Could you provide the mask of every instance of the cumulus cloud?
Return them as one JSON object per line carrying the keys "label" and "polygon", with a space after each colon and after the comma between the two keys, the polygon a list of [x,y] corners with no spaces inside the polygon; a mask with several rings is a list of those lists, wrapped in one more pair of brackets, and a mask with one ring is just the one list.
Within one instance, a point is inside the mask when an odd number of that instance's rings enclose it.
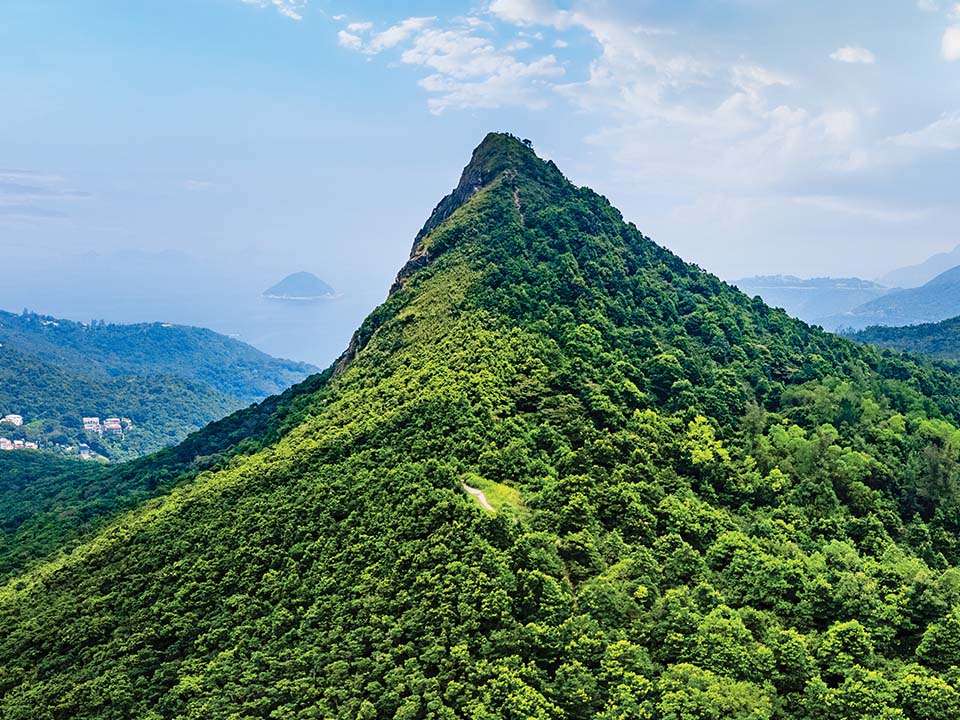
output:
{"label": "cumulus cloud", "polygon": [[872,52],[865,48],[857,46],[844,46],[831,53],[830,58],[839,62],[854,64],[874,64],[876,60],[875,56]]}
{"label": "cumulus cloud", "polygon": [[946,113],[935,122],[919,130],[898,135],[893,138],[894,143],[901,146],[929,149],[952,150],[960,150],[960,112]]}
{"label": "cumulus cloud", "polygon": [[476,18],[463,18],[447,27],[437,27],[437,17],[410,17],[376,33],[369,23],[352,23],[338,33],[340,46],[369,55],[377,55],[389,50],[398,50],[400,63],[420,67],[429,72],[418,84],[432,96],[428,100],[429,109],[436,114],[450,109],[493,108],[509,105],[521,105],[532,108],[541,108],[546,105],[549,88],[545,81],[563,76],[564,70],[553,55],[545,55],[529,61],[520,61],[514,53],[532,48],[527,40],[515,40],[502,47],[481,33],[489,29],[489,23]]}
{"label": "cumulus cloud", "polygon": [[298,20],[302,19],[302,12],[307,4],[307,0],[241,0],[243,3],[263,8],[272,7],[285,16],[291,19]]}
{"label": "cumulus cloud", "polygon": [[947,28],[944,33],[942,40],[942,57],[949,62],[960,60],[960,25],[954,25]]}
{"label": "cumulus cloud", "polygon": [[[482,19],[443,21],[438,18],[410,18],[379,32],[372,28],[346,27],[339,33],[342,46],[372,55],[396,48],[400,62],[430,71],[418,83],[429,94],[428,107],[435,113],[459,109],[522,105],[533,109],[564,102],[593,117],[600,126],[588,138],[626,173],[638,178],[657,178],[658,190],[669,184],[692,196],[722,186],[727,193],[802,192],[824,174],[856,172],[870,161],[857,111],[843,107],[804,107],[785,100],[796,83],[779,70],[737,57],[704,56],[700,47],[669,30],[632,21],[606,4],[581,4],[562,10],[548,0],[491,0]],[[567,32],[588,34],[597,50],[582,76],[572,79],[553,54],[536,50],[544,44],[564,48]],[[496,42],[491,21],[515,29],[512,41]],[[520,50],[535,57],[517,57]]]}

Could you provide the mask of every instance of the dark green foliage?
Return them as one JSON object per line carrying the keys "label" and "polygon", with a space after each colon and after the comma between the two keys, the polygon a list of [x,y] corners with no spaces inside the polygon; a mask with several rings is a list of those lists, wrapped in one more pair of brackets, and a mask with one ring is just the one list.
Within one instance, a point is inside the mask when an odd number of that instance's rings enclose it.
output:
{"label": "dark green foliage", "polygon": [[187,482],[202,472],[225,468],[236,455],[250,454],[273,442],[321,402],[329,372],[314,376],[283,393],[210,424],[173,447],[120,466],[108,466],[37,452],[7,452],[0,454],[0,577],[4,577],[57,550],[70,551],[82,535],[90,533],[111,517]]}
{"label": "dark green foliage", "polygon": [[860,331],[847,334],[848,338],[858,342],[876,345],[882,348],[913,352],[949,360],[960,360],[960,316],[937,323],[931,323],[898,327],[873,326]]}
{"label": "dark green foliage", "polygon": [[[335,372],[195,435],[182,447],[107,472],[162,478],[160,494],[98,529],[83,542],[12,578],[0,594],[0,715],[6,718],[641,718],[650,720],[877,718],[922,720],[957,716],[960,633],[960,379],[949,370],[864,347],[808,327],[731,288],[650,242],[594,192],[574,187],[515,138],[493,134],[478,148],[459,188],[435,210],[387,302],[366,320]],[[479,480],[518,491],[521,499],[490,514],[460,484]]]}

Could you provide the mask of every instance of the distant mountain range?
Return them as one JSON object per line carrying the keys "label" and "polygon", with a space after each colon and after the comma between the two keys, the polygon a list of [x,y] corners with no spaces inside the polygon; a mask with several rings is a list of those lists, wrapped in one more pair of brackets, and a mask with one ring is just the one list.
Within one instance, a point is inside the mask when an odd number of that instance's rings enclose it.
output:
{"label": "distant mountain range", "polygon": [[950,269],[960,265],[960,244],[951,251],[936,254],[921,263],[896,269],[877,279],[881,285],[893,288],[912,288],[922,286],[937,276]]}
{"label": "distant mountain range", "polygon": [[942,273],[920,287],[893,291],[857,307],[848,312],[829,318],[828,323],[835,327],[859,329],[874,325],[898,326],[937,322],[960,315],[960,265]]}
{"label": "distant mountain range", "polygon": [[[135,457],[179,441],[202,426],[248,404],[285,389],[317,369],[308,364],[274,358],[246,344],[205,329],[157,323],[132,325],[86,324],[31,313],[17,314],[0,311],[0,419],[8,414],[23,417],[23,424],[0,423],[0,437],[37,443],[43,448],[75,455],[80,444],[89,446],[93,455],[117,460]],[[84,429],[83,417],[110,418],[124,419],[118,432]]]}
{"label": "distant mountain range", "polygon": [[822,326],[825,319],[837,314],[847,312],[860,305],[888,293],[889,289],[875,282],[856,278],[835,278],[825,277],[806,279],[785,275],[748,277],[737,281],[735,285],[748,295],[761,297],[767,304],[785,309],[790,315]]}
{"label": "distant mountain range", "polygon": [[788,275],[758,276],[738,280],[734,283],[745,293],[759,296],[768,304],[782,308],[791,315],[829,330],[848,329],[861,329],[871,325],[894,326],[937,321],[960,315],[960,246],[951,251],[937,254],[918,264],[893,270],[876,281],[855,278],[839,278],[823,277],[804,279]]}

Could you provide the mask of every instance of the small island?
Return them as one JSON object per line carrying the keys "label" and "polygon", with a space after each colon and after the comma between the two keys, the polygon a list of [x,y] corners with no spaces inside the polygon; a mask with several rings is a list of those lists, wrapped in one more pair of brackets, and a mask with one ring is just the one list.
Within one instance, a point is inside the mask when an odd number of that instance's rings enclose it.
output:
{"label": "small island", "polygon": [[297,302],[314,302],[333,299],[337,297],[336,291],[328,284],[312,273],[308,272],[298,272],[289,275],[263,292],[263,297],[273,300],[279,300]]}

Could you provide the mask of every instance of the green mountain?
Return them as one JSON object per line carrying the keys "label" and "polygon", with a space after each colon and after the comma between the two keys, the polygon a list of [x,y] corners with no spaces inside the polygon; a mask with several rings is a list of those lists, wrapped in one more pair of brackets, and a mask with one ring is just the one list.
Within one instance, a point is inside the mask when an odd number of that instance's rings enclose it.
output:
{"label": "green mountain", "polygon": [[863,304],[844,314],[828,319],[833,326],[860,329],[873,325],[896,326],[936,322],[960,315],[960,265],[938,275],[920,287],[894,291]]}
{"label": "green mountain", "polygon": [[[212,421],[303,379],[313,368],[307,364],[275,359],[248,345],[205,329],[160,324],[120,325],[95,324],[89,325],[28,313],[17,315],[0,312],[0,418],[9,413],[23,416],[25,426],[0,425],[0,436],[37,442],[42,448],[75,455],[80,444],[88,444],[96,454],[112,459],[131,459],[176,443]],[[82,417],[110,417],[125,418],[121,433],[85,431]]]}
{"label": "green mountain", "polygon": [[[948,370],[830,336],[748,297],[651,242],[594,191],[575,186],[511,135],[492,134],[476,149],[457,189],[434,210],[387,300],[363,324],[332,370],[190,439],[195,445],[141,461],[142,502],[17,574],[0,591],[0,716],[7,718],[530,718],[947,719],[960,714],[960,377]],[[104,482],[130,471],[107,467]]]}
{"label": "green mountain", "polygon": [[792,276],[752,276],[736,281],[735,286],[750,296],[760,296],[769,306],[782,308],[790,315],[810,323],[823,325],[830,329],[830,318],[845,313],[862,304],[890,292],[889,288],[874,282],[857,278],[836,278],[824,277],[804,279]]}
{"label": "green mountain", "polygon": [[960,317],[955,317],[938,323],[930,323],[898,327],[873,326],[847,335],[852,340],[863,343],[869,343],[880,347],[928,355],[948,360],[960,360]]}

